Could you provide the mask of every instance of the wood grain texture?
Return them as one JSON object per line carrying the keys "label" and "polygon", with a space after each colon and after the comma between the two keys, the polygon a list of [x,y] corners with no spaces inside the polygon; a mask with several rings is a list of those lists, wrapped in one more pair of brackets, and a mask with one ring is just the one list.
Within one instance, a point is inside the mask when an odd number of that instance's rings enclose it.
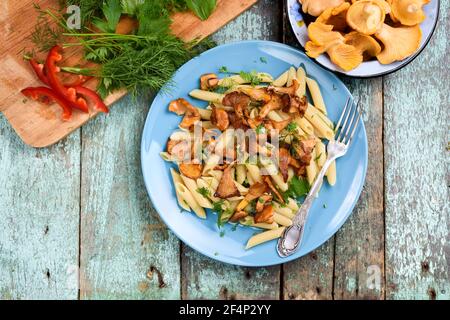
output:
{"label": "wood grain texture", "polygon": [[363,119],[367,133],[369,150],[368,160],[369,158],[366,180],[361,196],[350,218],[337,233],[335,246],[334,299],[384,299],[385,288],[384,273],[384,211],[383,138],[383,91],[382,78],[362,80],[345,78],[344,81],[356,99],[360,99],[360,104],[363,110]]}
{"label": "wood grain texture", "polygon": [[4,117],[0,117],[0,279],[0,300],[7,299],[76,299],[78,292],[78,249],[79,193],[80,136],[78,132],[54,146],[45,150],[35,150],[24,145],[11,128]]}
{"label": "wood grain texture", "polygon": [[[58,8],[58,0],[27,0],[21,1],[7,0],[0,3],[0,42],[9,44],[0,48],[0,105],[0,110],[8,120],[21,139],[27,144],[34,147],[45,147],[53,144],[65,137],[98,115],[98,111],[92,109],[89,113],[74,111],[71,121],[62,121],[60,107],[55,104],[48,106],[26,98],[19,92],[26,87],[42,85],[37,79],[29,65],[22,57],[24,48],[30,50],[34,48],[29,37],[34,30],[30,25],[30,20],[34,24],[37,20],[38,13],[34,8],[33,3],[38,3],[43,9],[52,8]],[[202,21],[190,13],[178,13],[173,16],[174,23],[173,28],[174,34],[179,35],[187,41],[204,38],[217,30],[258,0],[220,0],[217,5],[217,9],[208,21]],[[82,52],[65,50],[65,56],[72,56],[68,61],[62,61],[63,65],[77,65],[82,59]],[[108,106],[117,101],[127,93],[123,89],[112,94],[104,100]],[[96,87],[95,80],[86,85],[92,89]]]}
{"label": "wood grain texture", "polygon": [[420,56],[411,64],[397,73],[386,77],[384,88],[385,112],[384,116],[386,216],[386,255],[387,299],[450,299],[450,236],[449,155],[448,151],[450,110],[448,65],[450,65],[448,40],[450,24],[449,17],[450,6],[448,1],[441,1],[441,14],[437,29],[430,44]]}
{"label": "wood grain texture", "polygon": [[[334,236],[320,247],[306,256],[283,265],[283,275],[282,282],[284,299],[305,299],[309,300],[318,299],[333,299],[333,281],[334,259],[334,246],[335,242]],[[284,1],[283,20],[283,41],[292,46],[302,50],[292,31],[287,14],[286,1]]]}
{"label": "wood grain texture", "polygon": [[[280,294],[280,267],[262,268],[242,268],[216,262],[199,254],[183,244],[182,251],[182,298],[187,299],[278,299]],[[280,20],[281,4],[268,0],[261,0],[249,10],[215,34],[212,38],[219,43],[225,43],[233,41],[251,39],[262,39],[277,40],[280,34]]]}
{"label": "wood grain texture", "polygon": [[142,97],[133,102],[133,97],[128,97],[115,106],[115,111],[106,116],[99,117],[83,128],[81,210],[81,248],[80,288],[82,299],[178,299],[180,293],[179,241],[160,220],[158,215],[152,207],[143,182],[140,167],[140,150],[141,134],[148,109],[150,97]]}

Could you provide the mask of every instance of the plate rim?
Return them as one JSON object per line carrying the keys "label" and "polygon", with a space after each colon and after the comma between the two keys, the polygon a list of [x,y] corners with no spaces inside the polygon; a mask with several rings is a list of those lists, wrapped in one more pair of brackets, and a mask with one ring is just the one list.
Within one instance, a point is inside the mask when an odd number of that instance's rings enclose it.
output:
{"label": "plate rim", "polygon": [[[161,89],[156,95],[152,102],[142,130],[140,159],[141,163],[141,170],[147,194],[153,207],[165,224],[176,237],[186,245],[197,252],[213,260],[230,265],[246,267],[265,267],[283,264],[300,258],[317,249],[331,239],[342,227],[352,214],[360,197],[367,178],[368,160],[368,143],[367,132],[362,118],[360,119],[361,129],[364,137],[363,141],[364,145],[363,164],[362,182],[357,191],[357,196],[351,205],[344,219],[336,226],[335,230],[324,241],[313,247],[302,255],[298,256],[293,255],[285,258],[281,261],[276,261],[269,263],[253,263],[230,259],[226,256],[220,255],[215,255],[207,252],[196,246],[189,243],[176,231],[171,228],[167,222],[164,216],[160,213],[161,209],[158,203],[153,201],[153,197],[149,187],[150,182],[145,177],[144,170],[145,144],[146,140],[145,133],[149,124],[150,119],[154,112],[158,112],[157,109],[152,107],[157,97],[161,94]],[[238,46],[242,44],[269,45],[293,51],[309,60],[313,60],[303,52],[293,47],[286,44],[268,40],[242,40],[231,42],[214,47],[191,59],[177,69],[173,77],[184,68],[193,60],[197,59],[207,52],[219,50],[225,47],[234,46]],[[322,68],[324,72],[328,73],[334,80],[340,82],[343,86],[345,93],[350,97],[354,98],[350,91],[342,80],[335,74],[326,69]]]}
{"label": "plate rim", "polygon": [[[436,0],[437,2],[437,11],[436,18],[434,21],[433,27],[429,35],[425,40],[423,46],[416,51],[408,60],[391,70],[385,71],[379,73],[364,75],[351,75],[344,71],[330,69],[330,68],[324,65],[315,59],[311,58],[312,61],[323,68],[331,72],[351,78],[360,79],[370,79],[391,74],[396,72],[407,66],[417,58],[424,50],[429,44],[434,34],[438,24],[439,20],[441,5],[440,0]],[[293,22],[294,24],[293,18],[289,11],[289,2],[290,0],[286,0],[286,6],[287,14],[289,18],[289,23],[291,30],[294,35],[297,42],[300,46],[303,52],[305,53],[305,49],[297,36],[295,32]],[[295,0],[293,1],[299,1]]]}

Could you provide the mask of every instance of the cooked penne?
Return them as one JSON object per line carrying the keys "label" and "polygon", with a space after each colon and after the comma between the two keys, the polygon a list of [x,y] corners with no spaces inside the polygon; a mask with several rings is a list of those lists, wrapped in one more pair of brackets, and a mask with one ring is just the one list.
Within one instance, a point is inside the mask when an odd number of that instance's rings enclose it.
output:
{"label": "cooked penne", "polygon": [[306,112],[305,113],[305,117],[314,127],[318,132],[320,136],[320,138],[325,138],[331,141],[334,137],[334,131],[318,116],[313,113],[310,108],[307,108]]}
{"label": "cooked penne", "polygon": [[216,154],[212,154],[205,162],[205,164],[203,170],[203,175],[208,175],[210,171],[214,170],[215,166],[219,163],[221,157]]}
{"label": "cooked penne", "polygon": [[202,120],[210,120],[211,118],[212,111],[210,110],[205,109],[201,108],[197,108],[197,109],[199,112]]}
{"label": "cooked penne", "polygon": [[[218,85],[224,87],[233,87],[233,86],[245,84],[246,84],[251,82],[246,79],[242,78],[242,76],[240,75],[234,75],[232,76],[223,78],[219,80]],[[269,74],[267,73],[261,72],[256,74],[260,82],[265,83],[272,83],[273,81],[273,77]]]}
{"label": "cooked penne", "polygon": [[313,135],[314,133],[314,128],[310,122],[304,118],[296,117],[294,120],[302,130],[305,133],[309,136]]}
{"label": "cooked penne", "polygon": [[252,181],[257,182],[262,181],[262,177],[260,173],[260,170],[258,166],[254,164],[246,164],[246,169],[247,167],[248,172],[252,179]]}
{"label": "cooked penne", "polygon": [[222,103],[222,102],[224,95],[222,94],[217,93],[209,91],[200,90],[198,89],[194,89],[188,94],[192,97],[197,99],[211,102],[216,103]]}
{"label": "cooked penne", "polygon": [[172,162],[176,162],[176,159],[171,155],[167,152],[160,152],[160,154],[161,158],[165,161]]}
{"label": "cooked penne", "polygon": [[179,130],[172,133],[169,139],[171,140],[178,141],[182,141],[186,140],[188,141],[193,140],[193,134],[188,131],[183,130]]}
{"label": "cooked penne", "polygon": [[305,95],[306,93],[306,74],[304,69],[300,66],[297,70],[297,79],[299,86],[296,92],[296,96],[301,97]]}
{"label": "cooked penne", "polygon": [[241,195],[244,195],[248,193],[248,188],[245,187],[241,184],[236,181],[234,181],[235,186],[236,186],[239,191]]}
{"label": "cooked penne", "polygon": [[175,182],[175,187],[179,193],[181,197],[189,206],[196,214],[199,218],[205,219],[206,217],[206,213],[204,209],[196,202],[193,196],[189,190],[188,190],[184,184],[177,182],[176,184]]}
{"label": "cooked penne", "polygon": [[330,185],[333,186],[335,185],[336,181],[336,163],[337,162],[333,161],[328,169],[326,173],[327,180]]}
{"label": "cooked penne", "polygon": [[246,166],[243,164],[238,164],[236,167],[236,180],[239,184],[243,184],[246,178],[247,172]]}
{"label": "cooked penne", "polygon": [[310,164],[306,167],[307,179],[309,184],[312,185],[318,173],[318,170],[316,162],[316,161],[313,160],[316,158],[316,148],[314,148],[311,155],[312,157],[312,161],[310,161]]}
{"label": "cooked penne", "polygon": [[253,236],[249,239],[245,248],[249,249],[255,246],[281,237],[285,229],[285,227],[281,227],[279,228],[263,232]]}
{"label": "cooked penne", "polygon": [[215,197],[214,195],[216,188],[213,188],[213,184],[210,179],[210,183],[208,183],[206,179],[209,177],[203,177],[205,178],[200,178],[197,180],[197,184],[199,188],[203,188],[207,190],[208,196],[209,199],[214,202],[220,201],[220,198]]}
{"label": "cooked penne", "polygon": [[288,207],[292,210],[294,214],[299,210],[299,205],[298,207],[297,201],[293,200],[295,199],[289,198],[288,197],[287,207]]}
{"label": "cooked penne", "polygon": [[323,166],[325,164],[326,158],[326,148],[324,143],[319,139],[316,145],[316,152],[317,156],[316,156],[315,160],[317,163],[319,171]]}
{"label": "cooked penne", "polygon": [[289,218],[285,216],[275,212],[273,216],[274,217],[274,221],[278,224],[282,226],[291,226],[292,224],[292,220]]}
{"label": "cooked penne", "polygon": [[195,180],[189,178],[183,175],[181,175],[181,177],[183,181],[185,186],[189,189],[195,200],[201,207],[206,208],[211,208],[213,207],[210,201],[198,191],[200,187],[197,184]]}
{"label": "cooked penne", "polygon": [[288,77],[287,81],[286,86],[289,87],[291,86],[294,79],[296,79],[297,73],[295,68],[294,67],[290,67],[289,71],[288,72]]}
{"label": "cooked penne", "polygon": [[277,203],[274,202],[274,208],[275,212],[288,218],[292,220],[294,216],[292,209],[286,206],[287,207],[282,207]]}
{"label": "cooked penne", "polygon": [[332,121],[324,114],[314,106],[310,104],[308,104],[308,109],[314,114],[320,117],[323,122],[324,122],[332,129],[334,129],[334,126]]}
{"label": "cooked penne", "polygon": [[[191,208],[189,206],[180,194],[177,188],[175,188],[176,195],[178,203],[184,210],[191,212]],[[183,183],[181,178],[179,174],[174,168],[170,168],[170,170],[172,178],[174,185],[177,183]]]}
{"label": "cooked penne", "polygon": [[283,73],[276,79],[272,82],[272,85],[277,87],[281,87],[285,85],[287,82],[288,78],[289,70],[288,70]]}
{"label": "cooked penne", "polygon": [[318,84],[315,80],[312,79],[307,77],[306,80],[307,85],[309,90],[310,91],[314,106],[321,111],[327,116],[327,112],[325,104]]}

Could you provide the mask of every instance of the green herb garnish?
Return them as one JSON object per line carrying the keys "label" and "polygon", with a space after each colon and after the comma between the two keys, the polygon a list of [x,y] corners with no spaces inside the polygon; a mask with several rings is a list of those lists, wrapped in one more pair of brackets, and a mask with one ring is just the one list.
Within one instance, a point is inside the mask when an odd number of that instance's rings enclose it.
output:
{"label": "green herb garnish", "polygon": [[267,62],[267,58],[265,57],[260,57],[260,60],[261,62],[266,64]]}
{"label": "green herb garnish", "polygon": [[210,191],[206,188],[204,187],[200,187],[202,188],[198,188],[196,191],[204,197],[206,198],[210,196],[211,195]]}
{"label": "green herb garnish", "polygon": [[304,196],[308,194],[310,187],[308,181],[304,178],[300,178],[295,176],[290,180],[288,190],[283,193],[283,197],[287,202],[287,199],[291,197],[295,199]]}
{"label": "green herb garnish", "polygon": [[296,131],[296,130],[298,126],[299,125],[295,122],[291,122],[286,126],[286,130],[291,133]]}
{"label": "green herb garnish", "polygon": [[185,0],[188,7],[191,10],[202,20],[206,20],[212,13],[216,7],[216,0]]}
{"label": "green herb garnish", "polygon": [[259,77],[257,72],[256,71],[246,72],[245,71],[241,71],[239,74],[243,80],[244,79],[247,83],[248,82],[253,86],[259,85],[261,83],[261,79]]}
{"label": "green herb garnish", "polygon": [[255,132],[258,134],[262,134],[265,133],[265,129],[264,125],[261,124],[259,125],[255,128]]}

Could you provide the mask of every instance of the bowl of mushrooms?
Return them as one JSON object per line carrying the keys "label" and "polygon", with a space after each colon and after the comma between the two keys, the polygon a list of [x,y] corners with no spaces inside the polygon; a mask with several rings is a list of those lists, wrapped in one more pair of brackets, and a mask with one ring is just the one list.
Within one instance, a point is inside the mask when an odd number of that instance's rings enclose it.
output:
{"label": "bowl of mushrooms", "polygon": [[287,0],[288,13],[291,25],[296,37],[308,56],[327,69],[353,77],[369,78],[387,74],[399,70],[419,55],[429,42],[436,26],[439,14],[439,0]]}

